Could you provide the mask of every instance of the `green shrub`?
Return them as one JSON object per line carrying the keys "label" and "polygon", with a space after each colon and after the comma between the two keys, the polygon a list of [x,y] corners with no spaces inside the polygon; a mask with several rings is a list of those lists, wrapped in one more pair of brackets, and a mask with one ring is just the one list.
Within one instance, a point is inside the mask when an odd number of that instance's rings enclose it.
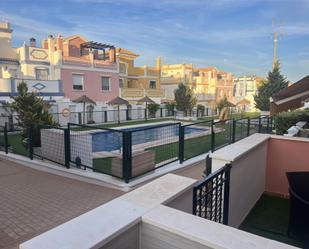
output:
{"label": "green shrub", "polygon": [[205,114],[205,106],[204,106],[200,104],[197,105],[197,111],[199,115],[200,113],[200,116],[204,116]]}
{"label": "green shrub", "polygon": [[175,103],[173,102],[169,103],[166,103],[165,106],[168,112],[168,116],[170,116],[174,114],[175,107]]}
{"label": "green shrub", "polygon": [[280,135],[281,135],[287,132],[287,131],[290,127],[295,125],[296,123],[300,121],[304,121],[309,122],[309,110],[295,110],[297,111],[286,112],[282,112],[278,114],[274,117],[276,133]]}
{"label": "green shrub", "polygon": [[154,103],[150,103],[149,105],[148,103],[148,108],[149,116],[153,118],[154,118],[157,111],[159,110],[160,106],[159,104]]}

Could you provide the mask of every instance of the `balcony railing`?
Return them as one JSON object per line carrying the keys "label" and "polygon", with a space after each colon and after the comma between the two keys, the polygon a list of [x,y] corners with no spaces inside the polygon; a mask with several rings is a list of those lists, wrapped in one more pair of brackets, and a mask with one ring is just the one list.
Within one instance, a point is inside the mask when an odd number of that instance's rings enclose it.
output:
{"label": "balcony railing", "polygon": [[125,88],[121,89],[121,96],[124,97],[141,98],[145,96],[152,97],[164,97],[164,90],[162,89],[148,89],[130,88]]}
{"label": "balcony railing", "polygon": [[17,93],[17,87],[19,83],[24,82],[27,84],[29,91],[34,91],[38,93],[54,95],[55,96],[63,96],[63,94],[61,91],[60,84],[60,80],[51,80],[29,79],[22,79],[13,78],[9,79],[0,79],[0,91],[3,95],[5,94],[7,95]]}

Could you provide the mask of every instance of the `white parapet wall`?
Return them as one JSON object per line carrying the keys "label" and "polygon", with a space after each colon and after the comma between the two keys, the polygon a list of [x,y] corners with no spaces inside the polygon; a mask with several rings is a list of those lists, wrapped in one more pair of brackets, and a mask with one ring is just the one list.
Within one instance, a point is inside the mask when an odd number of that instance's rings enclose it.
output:
{"label": "white parapet wall", "polygon": [[135,190],[113,200],[105,204],[44,233],[32,239],[21,244],[19,248],[24,249],[36,249],[40,248],[49,249],[87,249],[92,248],[113,249],[117,248],[136,249],[241,249],[289,249],[296,248],[291,246],[261,237],[227,226],[210,221],[175,209],[167,206],[171,203],[175,204],[175,200],[191,189],[196,182],[196,180],[190,178],[168,174]]}
{"label": "white parapet wall", "polygon": [[209,156],[212,158],[212,172],[214,172],[222,167],[227,163],[231,163],[232,165],[230,179],[229,216],[228,222],[230,226],[239,227],[250,211],[264,192],[266,188],[266,177],[267,155],[267,146],[270,135],[266,134],[254,134],[250,136],[230,145],[216,151]]}

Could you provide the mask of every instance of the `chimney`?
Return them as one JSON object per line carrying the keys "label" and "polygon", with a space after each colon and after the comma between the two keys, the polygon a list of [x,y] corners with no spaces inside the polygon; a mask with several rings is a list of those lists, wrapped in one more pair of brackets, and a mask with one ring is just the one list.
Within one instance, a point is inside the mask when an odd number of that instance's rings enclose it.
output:
{"label": "chimney", "polygon": [[63,39],[61,35],[59,34],[56,39],[56,45],[58,50],[63,50]]}
{"label": "chimney", "polygon": [[54,39],[53,35],[49,35],[48,38],[48,47],[49,51],[55,51],[55,48]]}
{"label": "chimney", "polygon": [[36,47],[36,39],[32,37],[31,39],[30,37],[30,47]]}

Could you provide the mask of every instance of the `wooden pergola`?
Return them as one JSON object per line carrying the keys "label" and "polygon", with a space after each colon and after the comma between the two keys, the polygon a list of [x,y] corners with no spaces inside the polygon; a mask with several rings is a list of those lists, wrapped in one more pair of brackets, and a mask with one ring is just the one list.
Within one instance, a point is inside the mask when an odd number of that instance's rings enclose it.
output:
{"label": "wooden pergola", "polygon": [[103,51],[103,60],[106,60],[106,53],[105,49],[108,49],[113,50],[114,56],[114,62],[116,62],[116,50],[115,46],[108,44],[102,43],[91,41],[83,43],[80,46],[80,52],[82,56],[83,54],[83,50],[86,49],[95,50],[99,50]]}

